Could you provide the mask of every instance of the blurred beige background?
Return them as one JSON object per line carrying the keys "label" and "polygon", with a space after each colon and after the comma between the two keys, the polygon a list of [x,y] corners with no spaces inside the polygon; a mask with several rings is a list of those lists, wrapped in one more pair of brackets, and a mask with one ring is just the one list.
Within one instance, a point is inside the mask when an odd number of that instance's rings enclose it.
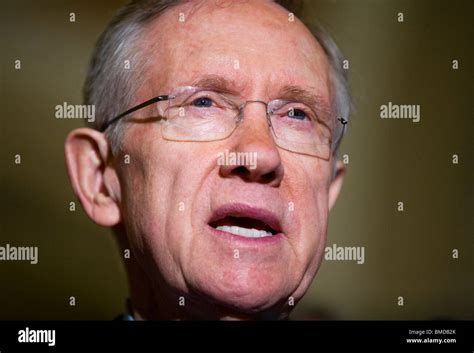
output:
{"label": "blurred beige background", "polygon": [[[472,1],[327,0],[305,2],[307,18],[316,17],[331,32],[350,62],[350,74],[356,108],[340,153],[349,155],[348,172],[343,190],[330,219],[328,245],[365,246],[365,264],[359,265],[350,261],[325,261],[309,291],[294,313],[293,318],[376,319],[424,319],[439,318],[474,319],[473,200],[473,45]],[[56,119],[54,107],[61,103],[81,104],[81,89],[94,42],[122,1],[8,1],[2,1],[1,70],[1,212],[0,245],[39,246],[39,261],[37,265],[16,261],[0,261],[0,319],[112,319],[122,312],[127,294],[126,277],[110,231],[96,226],[86,217],[71,190],[64,167],[63,142],[68,131],[83,124],[80,120]],[[379,106],[390,101],[399,104],[421,104],[421,122],[414,123],[407,119],[379,119]],[[68,211],[71,200],[77,203],[76,212]],[[452,249],[459,249],[459,259],[452,259]],[[69,296],[76,296],[76,306],[69,306]],[[453,59],[459,60],[459,70],[452,70]],[[15,154],[21,154],[21,165],[14,164]],[[404,212],[397,212],[398,201],[404,202]],[[69,22],[70,12],[76,13],[76,23]],[[404,13],[404,23],[397,22],[398,12]],[[452,154],[459,155],[459,164],[453,165]],[[14,68],[16,59],[21,60],[21,71]],[[397,306],[398,296],[404,297],[404,306]]]}

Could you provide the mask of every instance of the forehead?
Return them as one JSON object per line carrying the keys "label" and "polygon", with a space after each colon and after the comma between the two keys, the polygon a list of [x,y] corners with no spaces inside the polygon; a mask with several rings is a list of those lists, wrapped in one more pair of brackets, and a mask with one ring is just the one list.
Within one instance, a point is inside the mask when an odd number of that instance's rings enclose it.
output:
{"label": "forehead", "polygon": [[213,75],[227,78],[238,85],[237,89],[243,94],[250,95],[256,92],[270,96],[284,86],[293,85],[311,88],[317,95],[329,98],[329,64],[322,48],[303,24],[296,20],[290,21],[287,11],[272,2],[262,1],[231,1],[224,7],[217,5],[215,1],[192,2],[177,6],[164,13],[161,17],[149,24],[143,42],[149,64],[149,75],[154,90],[163,90],[178,86],[188,85],[203,76]]}

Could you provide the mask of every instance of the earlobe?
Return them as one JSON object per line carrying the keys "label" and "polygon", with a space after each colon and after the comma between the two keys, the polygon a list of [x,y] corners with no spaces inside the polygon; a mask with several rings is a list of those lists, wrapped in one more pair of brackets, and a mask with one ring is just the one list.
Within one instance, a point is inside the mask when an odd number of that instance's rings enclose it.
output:
{"label": "earlobe", "polygon": [[329,205],[329,210],[331,210],[334,205],[342,187],[344,177],[345,173],[345,167],[341,160],[337,160],[336,163],[334,176],[330,184],[329,191],[329,199],[328,197]]}
{"label": "earlobe", "polygon": [[[120,189],[116,172],[107,162],[110,157],[110,148],[106,138],[103,134],[95,130],[85,128],[81,128],[72,131],[67,137],[65,143],[65,154],[66,164],[69,176],[74,192],[79,199],[87,215],[97,224],[110,227],[120,223],[120,210],[117,195]],[[111,190],[117,190],[117,192],[111,192]]]}

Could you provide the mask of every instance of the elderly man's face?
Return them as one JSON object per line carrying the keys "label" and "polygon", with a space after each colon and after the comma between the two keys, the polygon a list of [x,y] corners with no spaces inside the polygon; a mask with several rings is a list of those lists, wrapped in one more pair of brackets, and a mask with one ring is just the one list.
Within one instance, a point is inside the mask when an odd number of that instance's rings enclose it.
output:
{"label": "elderly man's face", "polygon": [[[179,142],[162,139],[159,123],[128,123],[123,138],[123,154],[130,154],[130,164],[120,164],[118,171],[121,187],[122,217],[135,258],[151,280],[158,283],[154,289],[165,287],[178,306],[180,296],[185,297],[185,307],[205,302],[225,306],[237,312],[251,313],[268,309],[283,312],[291,310],[291,296],[295,302],[304,294],[317,270],[323,254],[329,209],[338,191],[331,192],[332,161],[286,151],[276,146],[268,126],[265,109],[262,104],[250,104],[245,108],[243,121],[229,138],[212,142]],[[329,66],[323,50],[301,23],[289,21],[288,13],[273,3],[261,0],[222,8],[211,2],[201,4],[197,9],[188,4],[173,8],[149,26],[142,44],[150,64],[145,85],[137,92],[136,104],[159,94],[167,94],[176,87],[190,85],[200,79],[217,76],[225,80],[246,99],[268,101],[276,98],[285,85],[297,85],[321,97],[329,107],[332,97],[328,74]],[[250,228],[271,225],[277,235],[260,238],[249,238],[217,230],[215,220],[225,224]],[[227,150],[231,152],[257,152],[257,167],[218,165],[218,154]],[[136,117],[147,117],[145,109]],[[184,22],[180,22],[180,13],[184,13]]]}

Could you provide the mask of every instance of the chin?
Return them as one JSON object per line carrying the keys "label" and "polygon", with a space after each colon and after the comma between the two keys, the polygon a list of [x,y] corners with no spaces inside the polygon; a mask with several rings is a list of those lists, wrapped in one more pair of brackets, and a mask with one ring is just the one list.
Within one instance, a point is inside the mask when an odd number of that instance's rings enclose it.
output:
{"label": "chin", "polygon": [[212,285],[208,282],[201,286],[200,292],[206,296],[213,302],[219,305],[240,313],[252,315],[274,309],[276,306],[280,307],[286,303],[291,292],[287,289],[286,281],[277,274],[259,273],[251,270],[243,271],[224,270],[220,276],[220,280],[213,280]]}

